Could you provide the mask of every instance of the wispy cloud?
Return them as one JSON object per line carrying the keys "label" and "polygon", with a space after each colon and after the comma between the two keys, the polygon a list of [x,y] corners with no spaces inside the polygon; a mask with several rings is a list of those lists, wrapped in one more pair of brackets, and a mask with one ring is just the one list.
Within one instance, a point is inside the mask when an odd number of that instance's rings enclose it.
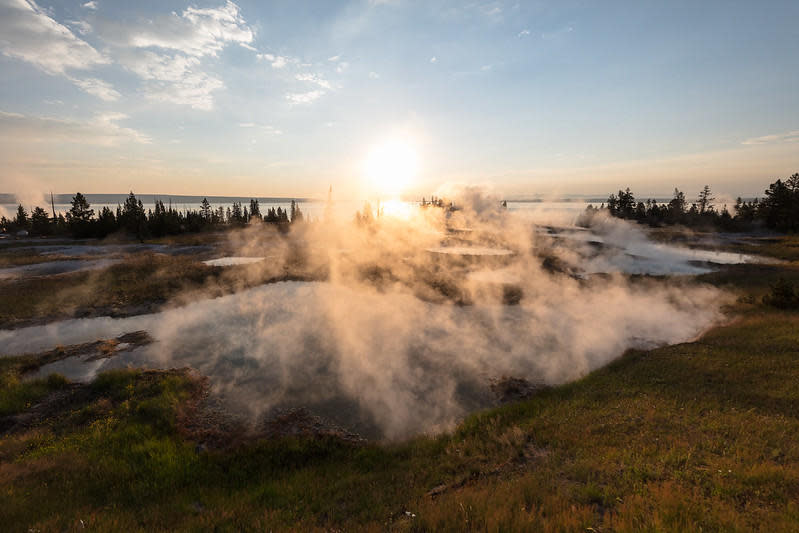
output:
{"label": "wispy cloud", "polygon": [[285,56],[276,55],[268,53],[263,54],[258,54],[256,58],[269,62],[272,67],[276,69],[281,69],[291,63],[297,63],[299,60]]}
{"label": "wispy cloud", "polygon": [[371,71],[368,75],[369,79],[371,79],[375,80],[380,78],[380,76],[377,72]]}
{"label": "wispy cloud", "polygon": [[131,128],[122,126],[118,123],[129,117],[120,113],[104,113],[95,115],[92,119],[84,121],[79,120],[27,115],[0,111],[0,139],[7,143],[20,142],[64,142],[108,146],[113,146],[124,143],[148,144],[152,141],[148,136]]}
{"label": "wispy cloud", "polygon": [[522,29],[517,35],[518,38],[523,38],[521,37],[527,36],[531,34],[531,31],[528,29]]}
{"label": "wispy cloud", "polygon": [[313,91],[286,93],[286,99],[292,104],[309,104],[317,100],[326,94],[326,91],[322,90],[311,90]]}
{"label": "wispy cloud", "polygon": [[299,81],[309,82],[319,86],[325,89],[330,90],[332,87],[329,81],[328,81],[317,74],[307,73],[300,73],[295,76],[295,79]]}
{"label": "wispy cloud", "polygon": [[82,35],[86,35],[92,31],[92,27],[87,21],[79,20],[67,20],[65,23],[73,27]]}
{"label": "wispy cloud", "polygon": [[503,7],[501,3],[497,1],[492,1],[494,2],[489,2],[478,5],[478,9],[485,17],[494,22],[502,21],[503,15]]}
{"label": "wispy cloud", "polygon": [[82,4],[82,7],[87,8],[85,9],[95,10],[98,8],[98,4],[96,0],[91,0]]}
{"label": "wispy cloud", "polygon": [[[75,35],[69,28],[58,22],[31,0],[0,0],[0,51],[5,56],[26,61],[48,74],[65,76],[83,90],[106,99],[115,99],[120,95],[107,83],[95,78],[84,79],[69,75],[68,70],[87,70],[110,63],[110,59],[99,52],[89,44]],[[79,30],[91,30],[87,24],[74,21]]]}
{"label": "wispy cloud", "polygon": [[224,83],[219,79],[204,72],[195,72],[189,71],[179,81],[155,82],[149,85],[145,94],[150,99],[180,105],[186,105],[199,110],[209,111],[215,106],[212,93],[225,87]]}
{"label": "wispy cloud", "polygon": [[111,84],[100,79],[96,78],[81,78],[83,79],[69,77],[70,81],[87,93],[97,97],[105,101],[115,101],[120,98],[120,94],[115,90]]}
{"label": "wispy cloud", "polygon": [[254,33],[240,13],[239,6],[228,0],[224,6],[213,8],[203,8],[189,7],[180,14],[175,13],[134,24],[116,25],[107,29],[116,31],[118,35],[110,35],[106,32],[105,37],[115,42],[137,48],[157,48],[196,57],[215,56],[230,43],[249,44],[254,40]]}
{"label": "wispy cloud", "polygon": [[237,5],[229,0],[223,6],[212,8],[189,7],[180,14],[174,14],[124,26],[105,26],[100,30],[102,37],[117,47],[119,61],[122,65],[145,81],[144,95],[153,100],[188,106],[200,110],[212,110],[214,105],[213,93],[225,87],[222,80],[206,71],[209,58],[216,58],[221,50],[233,43],[250,50],[257,51],[251,44],[254,38],[254,33],[242,16]]}
{"label": "wispy cloud", "polygon": [[796,130],[788,132],[768,135],[747,139],[741,142],[744,145],[756,145],[771,144],[786,143],[799,142],[799,130]]}

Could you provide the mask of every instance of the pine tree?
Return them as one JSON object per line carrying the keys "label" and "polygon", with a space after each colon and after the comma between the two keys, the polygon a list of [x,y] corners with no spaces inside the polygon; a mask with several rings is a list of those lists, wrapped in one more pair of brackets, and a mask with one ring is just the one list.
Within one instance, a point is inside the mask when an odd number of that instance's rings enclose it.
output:
{"label": "pine tree", "polygon": [[47,212],[41,207],[36,207],[33,211],[31,217],[31,232],[36,235],[49,235],[51,232],[51,223]]}
{"label": "pine tree", "polygon": [[17,230],[28,230],[29,226],[29,219],[28,214],[24,207],[20,203],[17,210],[17,214],[14,220],[14,224]]}
{"label": "pine tree", "polygon": [[713,211],[713,202],[715,199],[712,195],[709,185],[705,185],[699,195],[697,202],[698,207],[700,215],[709,212]]}

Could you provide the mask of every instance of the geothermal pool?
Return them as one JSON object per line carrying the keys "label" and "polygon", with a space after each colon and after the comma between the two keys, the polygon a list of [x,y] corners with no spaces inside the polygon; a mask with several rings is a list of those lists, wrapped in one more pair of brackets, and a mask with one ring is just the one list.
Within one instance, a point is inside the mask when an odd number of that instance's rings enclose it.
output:
{"label": "geothermal pool", "polygon": [[522,280],[527,295],[518,306],[486,305],[461,306],[429,304],[403,292],[379,292],[363,286],[345,286],[322,282],[279,282],[153,314],[121,318],[106,317],[70,320],[0,332],[3,355],[32,352],[145,330],[156,342],[97,361],[64,360],[43,370],[61,372],[71,379],[88,380],[101,371],[130,365],[163,368],[191,366],[210,378],[213,389],[232,409],[257,419],[281,408],[300,406],[367,437],[395,439],[449,428],[468,413],[495,402],[489,387],[491,380],[504,376],[520,377],[536,382],[555,384],[575,379],[619,356],[626,348],[687,341],[720,319],[719,305],[725,300],[717,290],[700,286],[689,291],[655,287],[631,288],[623,284],[605,283],[587,290],[570,278],[553,281],[547,276]]}
{"label": "geothermal pool", "polygon": [[241,257],[233,256],[231,257],[224,257],[203,261],[204,264],[211,266],[224,266],[243,265],[257,263],[263,261],[265,257]]}

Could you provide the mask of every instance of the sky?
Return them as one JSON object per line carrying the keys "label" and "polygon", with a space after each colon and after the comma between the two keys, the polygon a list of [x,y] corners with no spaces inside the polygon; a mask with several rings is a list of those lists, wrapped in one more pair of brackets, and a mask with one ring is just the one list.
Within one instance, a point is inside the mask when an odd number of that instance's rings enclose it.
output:
{"label": "sky", "polygon": [[799,2],[563,1],[552,2],[363,0],[359,1],[140,1],[136,2],[0,0],[0,192],[39,191],[109,193],[133,190],[139,193],[324,197],[330,184],[342,195],[381,194],[428,195],[443,183],[479,183],[508,198],[578,194],[601,195],[629,185],[638,196],[667,195],[677,186],[692,196],[707,182],[718,194],[756,196],[771,182],[799,170]]}

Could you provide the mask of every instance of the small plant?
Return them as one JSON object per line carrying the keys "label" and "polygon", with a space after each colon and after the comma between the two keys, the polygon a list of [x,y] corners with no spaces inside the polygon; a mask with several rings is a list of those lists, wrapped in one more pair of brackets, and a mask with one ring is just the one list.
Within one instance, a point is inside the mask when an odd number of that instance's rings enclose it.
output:
{"label": "small plant", "polygon": [[772,306],[783,309],[799,309],[799,292],[794,286],[793,282],[781,276],[773,286],[772,284],[771,292],[763,297],[763,303]]}

